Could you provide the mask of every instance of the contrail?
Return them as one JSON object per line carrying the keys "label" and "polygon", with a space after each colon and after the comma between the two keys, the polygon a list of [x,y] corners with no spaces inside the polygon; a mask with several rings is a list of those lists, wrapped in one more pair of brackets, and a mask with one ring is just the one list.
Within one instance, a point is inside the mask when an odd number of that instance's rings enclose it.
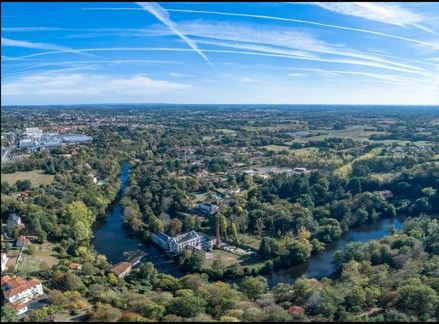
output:
{"label": "contrail", "polygon": [[[277,53],[263,52],[238,51],[234,50],[210,50],[203,50],[209,53],[223,53],[236,54],[251,55],[273,57],[279,57],[293,59],[327,62],[368,66],[376,67],[391,70],[430,76],[430,73],[414,70],[405,69],[387,65],[379,62],[332,59],[327,59],[319,57],[303,57]],[[192,49],[182,48],[158,48],[144,47],[138,48],[117,47],[113,48],[90,48],[80,49],[81,52],[89,52],[112,51],[163,51],[186,52],[193,51]],[[61,53],[57,51],[58,52],[49,52],[33,54],[12,59],[17,60],[27,59],[33,57],[55,54]]]}
{"label": "contrail", "polygon": [[[339,29],[352,31],[371,34],[386,37],[397,39],[405,41],[412,42],[424,45],[438,49],[439,45],[432,43],[404,37],[368,30],[350,27],[341,26],[329,24],[320,23],[313,21],[295,19],[261,15],[247,14],[238,13],[220,12],[213,11],[195,10],[173,9],[165,9],[169,12],[199,13],[207,14],[228,16],[245,17],[272,20],[286,21],[307,24],[319,26]],[[142,9],[132,8],[115,7],[113,8],[82,8],[82,10],[140,10]]]}
{"label": "contrail", "polygon": [[315,25],[320,26],[340,29],[353,31],[372,34],[387,37],[393,38],[406,41],[413,42],[433,47],[438,50],[439,46],[437,44],[426,42],[394,35],[373,31],[368,30],[342,26],[320,23],[311,21],[295,19],[278,17],[261,15],[245,14],[235,13],[217,12],[213,11],[191,10],[177,9],[167,9],[167,11],[172,12],[198,13],[210,14],[219,15],[244,17],[265,19],[272,20],[288,21],[293,22]]}
{"label": "contrail", "polygon": [[212,65],[208,58],[206,56],[198,47],[195,42],[190,39],[184,34],[178,30],[176,24],[170,19],[167,11],[157,3],[139,2],[135,3],[141,7],[149,12],[159,20],[165,25],[188,45],[196,52],[210,65]]}

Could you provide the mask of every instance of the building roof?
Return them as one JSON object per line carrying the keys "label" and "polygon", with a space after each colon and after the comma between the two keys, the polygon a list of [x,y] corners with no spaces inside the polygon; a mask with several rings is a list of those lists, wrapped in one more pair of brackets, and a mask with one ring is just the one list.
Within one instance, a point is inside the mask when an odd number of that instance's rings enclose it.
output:
{"label": "building roof", "polygon": [[73,270],[76,270],[81,268],[82,267],[81,264],[72,262],[72,263],[69,264],[68,267]]}
{"label": "building roof", "polygon": [[4,305],[6,306],[13,309],[17,312],[27,307],[27,304],[25,302],[11,303],[9,302]]}
{"label": "building roof", "polygon": [[293,314],[304,314],[305,310],[303,307],[295,305],[291,306],[290,306],[288,310],[288,313]]}
{"label": "building roof", "polygon": [[31,243],[29,239],[27,239],[24,235],[20,235],[17,239],[17,242],[25,244],[29,244]]}
{"label": "building roof", "polygon": [[6,276],[2,276],[1,279],[1,286],[5,285],[8,281],[12,280],[12,278],[8,275],[4,275]]}
{"label": "building roof", "polygon": [[113,273],[118,276],[119,276],[128,269],[131,268],[131,264],[129,262],[123,261],[125,262],[121,262],[107,269],[107,271]]}
{"label": "building roof", "polygon": [[12,280],[14,281],[21,282],[21,284],[17,285],[16,286],[16,282],[14,282],[14,287],[11,286],[11,285],[11,281],[7,282],[8,286],[12,287],[11,288],[11,289],[4,291],[4,293],[5,297],[9,298],[35,286],[36,286],[42,283],[38,280],[39,279],[33,278],[26,282],[25,280],[20,277],[16,278]]}

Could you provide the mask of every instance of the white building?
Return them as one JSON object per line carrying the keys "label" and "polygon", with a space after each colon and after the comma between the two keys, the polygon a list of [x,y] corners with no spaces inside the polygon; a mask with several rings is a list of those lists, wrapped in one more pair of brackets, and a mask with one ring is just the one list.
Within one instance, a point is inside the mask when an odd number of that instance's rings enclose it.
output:
{"label": "white building", "polygon": [[26,303],[38,296],[43,295],[43,290],[41,282],[37,278],[32,278],[31,280],[27,281],[21,277],[12,278],[7,275],[2,277],[1,281],[1,285],[4,297],[6,302],[10,302],[12,304],[22,303]]}
{"label": "white building", "polygon": [[26,128],[24,134],[26,136],[32,137],[41,135],[42,134],[42,130],[40,128],[36,127],[31,127],[33,128]]}
{"label": "white building", "polygon": [[16,214],[12,214],[11,217],[11,219],[14,225],[22,225],[21,217]]}
{"label": "white building", "polygon": [[212,251],[215,242],[215,238],[193,231],[185,233],[172,238],[165,234],[159,232],[151,235],[152,241],[158,245],[163,249],[171,252],[178,253],[186,249],[192,249]]}
{"label": "white building", "polygon": [[6,253],[1,253],[1,270],[2,272],[7,270],[7,266],[6,266],[9,259]]}
{"label": "white building", "polygon": [[201,203],[197,205],[196,208],[204,213],[209,214],[207,215],[212,215],[216,213],[218,211],[219,207],[215,205],[208,203]]}

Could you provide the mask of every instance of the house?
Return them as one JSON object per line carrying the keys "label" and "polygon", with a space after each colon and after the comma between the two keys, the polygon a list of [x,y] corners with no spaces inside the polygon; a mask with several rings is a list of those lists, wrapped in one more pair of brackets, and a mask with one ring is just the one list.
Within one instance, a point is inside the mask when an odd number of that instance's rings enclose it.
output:
{"label": "house", "polygon": [[18,226],[22,225],[21,217],[16,214],[12,214],[11,216],[11,220],[13,224]]}
{"label": "house", "polygon": [[24,235],[20,235],[17,239],[16,242],[16,246],[19,247],[26,247],[31,244],[30,240],[25,237]]}
{"label": "house", "polygon": [[117,264],[107,269],[107,272],[115,274],[118,278],[121,278],[128,274],[132,269],[132,267],[131,263],[125,261],[123,262],[117,263]]}
{"label": "house", "polygon": [[43,295],[43,290],[41,282],[35,278],[30,279],[32,280],[27,281],[21,277],[12,278],[9,276],[3,276],[1,280],[1,286],[6,303],[7,302],[14,304],[21,302],[26,303],[32,299],[37,296]]}
{"label": "house", "polygon": [[288,308],[288,313],[290,314],[301,315],[305,313],[305,309],[304,308],[300,306],[293,305]]}
{"label": "house", "polygon": [[1,270],[2,272],[7,270],[7,266],[6,265],[9,259],[6,253],[1,253]]}
{"label": "house", "polygon": [[27,312],[28,310],[27,303],[22,302],[18,302],[14,304],[9,302],[10,303],[6,303],[5,306],[10,308],[14,310],[16,314],[17,315],[21,315]]}
{"label": "house", "polygon": [[74,270],[80,270],[82,269],[82,265],[78,263],[76,263],[72,262],[68,265],[69,269]]}
{"label": "house", "polygon": [[197,205],[196,208],[197,209],[202,212],[209,215],[213,215],[214,214],[218,211],[219,207],[215,205],[208,203],[201,203]]}
{"label": "house", "polygon": [[390,198],[392,198],[394,196],[392,192],[393,191],[388,190],[384,190],[382,191],[378,191],[378,195],[379,193],[381,197],[385,199]]}
{"label": "house", "polygon": [[191,249],[204,250],[211,251],[215,243],[215,238],[193,231],[185,233],[172,238],[165,234],[158,232],[151,235],[152,241],[158,245],[163,249],[171,252],[178,253],[186,249]]}

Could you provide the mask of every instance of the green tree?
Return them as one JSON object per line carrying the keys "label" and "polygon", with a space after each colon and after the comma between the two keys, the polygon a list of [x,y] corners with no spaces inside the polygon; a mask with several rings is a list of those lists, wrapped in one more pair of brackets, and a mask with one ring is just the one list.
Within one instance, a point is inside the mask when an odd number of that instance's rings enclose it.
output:
{"label": "green tree", "polygon": [[1,321],[4,322],[18,322],[18,317],[16,314],[15,310],[7,306],[4,306],[4,304],[1,308]]}
{"label": "green tree", "polygon": [[246,295],[253,301],[266,292],[268,289],[267,279],[261,276],[256,276],[258,277],[247,277],[242,280],[240,284],[241,291]]}

